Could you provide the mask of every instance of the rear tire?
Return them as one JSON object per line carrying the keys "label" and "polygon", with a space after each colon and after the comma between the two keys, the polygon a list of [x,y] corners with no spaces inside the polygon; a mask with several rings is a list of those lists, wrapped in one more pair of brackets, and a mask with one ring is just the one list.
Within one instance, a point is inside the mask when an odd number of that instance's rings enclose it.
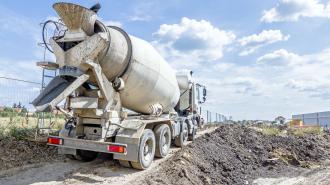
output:
{"label": "rear tire", "polygon": [[131,162],[132,167],[136,169],[140,169],[141,170],[146,169],[150,166],[153,161],[155,155],[156,141],[155,136],[153,131],[149,129],[145,129],[140,139],[140,142],[138,154],[138,162]]}
{"label": "rear tire", "polygon": [[155,128],[156,146],[155,152],[155,156],[161,158],[165,157],[169,152],[171,144],[171,132],[169,126],[166,124],[160,124]]}
{"label": "rear tire", "polygon": [[187,145],[188,135],[188,127],[186,123],[184,121],[182,124],[182,130],[179,136],[176,137],[174,141],[174,144],[179,147],[183,147],[183,146]]}
{"label": "rear tire", "polygon": [[85,150],[81,150],[77,149],[76,155],[74,155],[75,159],[80,161],[87,162],[88,162],[92,161],[97,158],[98,154],[98,152],[91,151]]}

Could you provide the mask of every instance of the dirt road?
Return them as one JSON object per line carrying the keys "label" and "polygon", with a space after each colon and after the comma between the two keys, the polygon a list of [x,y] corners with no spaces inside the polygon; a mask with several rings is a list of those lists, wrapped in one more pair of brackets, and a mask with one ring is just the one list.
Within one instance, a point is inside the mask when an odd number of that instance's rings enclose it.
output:
{"label": "dirt road", "polygon": [[[159,165],[167,160],[181,149],[173,147],[167,157],[162,159],[156,159],[148,170],[140,171],[122,167],[117,163],[111,160],[105,155],[94,161],[86,163],[67,159],[61,162],[46,163],[42,163],[31,165],[25,165],[25,166],[8,170],[0,171],[0,184],[13,185],[24,185],[28,184],[41,185],[75,184],[110,184],[115,185],[130,184],[129,182],[142,177],[152,172],[157,169]],[[205,133],[209,133],[215,130],[215,128],[212,128],[199,132],[198,136],[204,135]]]}
{"label": "dirt road", "polygon": [[295,177],[289,177],[269,178],[260,178],[256,179],[253,183],[257,185],[329,185],[330,183],[330,166],[329,166],[318,169],[308,170]]}

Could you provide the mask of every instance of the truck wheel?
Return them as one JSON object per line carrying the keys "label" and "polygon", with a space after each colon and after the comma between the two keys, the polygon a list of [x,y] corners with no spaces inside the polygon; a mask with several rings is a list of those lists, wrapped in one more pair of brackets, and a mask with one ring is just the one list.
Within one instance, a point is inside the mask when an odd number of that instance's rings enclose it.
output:
{"label": "truck wheel", "polygon": [[182,125],[182,130],[180,134],[180,135],[175,138],[174,143],[176,146],[181,147],[185,146],[187,144],[188,136],[188,128],[186,123],[184,121]]}
{"label": "truck wheel", "polygon": [[138,162],[131,162],[132,167],[136,169],[141,169],[139,170],[147,169],[151,164],[154,158],[155,153],[156,143],[155,136],[152,130],[148,129],[145,129],[142,136],[141,135],[139,148],[138,155]]}
{"label": "truck wheel", "polygon": [[158,125],[155,129],[156,144],[155,155],[155,156],[161,158],[165,157],[169,152],[170,147],[171,143],[171,132],[169,126],[166,124],[160,124],[162,125]]}
{"label": "truck wheel", "polygon": [[197,129],[195,128],[194,127],[192,134],[190,134],[188,138],[190,141],[194,141],[196,138]]}
{"label": "truck wheel", "polygon": [[96,158],[98,154],[98,152],[91,151],[85,150],[81,150],[77,149],[77,154],[74,156],[76,160],[87,162],[91,161],[95,159],[96,159]]}

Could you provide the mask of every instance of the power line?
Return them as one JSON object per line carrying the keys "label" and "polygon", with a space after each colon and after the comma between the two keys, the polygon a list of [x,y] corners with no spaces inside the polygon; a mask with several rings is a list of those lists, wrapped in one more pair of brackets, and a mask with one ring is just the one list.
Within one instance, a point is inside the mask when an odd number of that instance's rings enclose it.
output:
{"label": "power line", "polygon": [[36,84],[41,85],[41,83],[35,82],[24,80],[13,78],[8,77],[4,77],[0,76],[0,79],[4,79],[16,81],[19,81],[27,83]]}

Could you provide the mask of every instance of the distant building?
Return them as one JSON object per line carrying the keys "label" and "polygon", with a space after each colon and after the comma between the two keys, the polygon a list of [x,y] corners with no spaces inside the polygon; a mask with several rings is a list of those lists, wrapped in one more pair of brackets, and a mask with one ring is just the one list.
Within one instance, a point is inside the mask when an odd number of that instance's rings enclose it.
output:
{"label": "distant building", "polygon": [[292,119],[297,119],[303,121],[303,124],[306,125],[315,125],[323,127],[330,127],[330,111],[325,111],[327,112],[322,112],[310,113],[302,114],[292,115]]}
{"label": "distant building", "polygon": [[281,125],[285,124],[286,118],[283,117],[283,116],[279,116],[275,118],[275,124],[280,124]]}

